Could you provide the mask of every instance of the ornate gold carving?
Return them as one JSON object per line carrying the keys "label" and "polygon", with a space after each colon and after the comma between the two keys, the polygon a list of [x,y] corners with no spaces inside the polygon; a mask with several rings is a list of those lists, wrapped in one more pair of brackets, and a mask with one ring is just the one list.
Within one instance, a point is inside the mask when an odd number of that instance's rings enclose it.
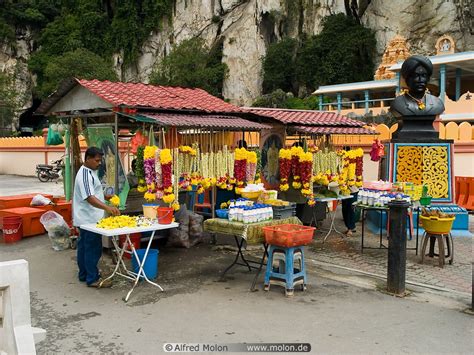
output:
{"label": "ornate gold carving", "polygon": [[422,177],[423,183],[427,185],[429,195],[435,198],[448,198],[449,186],[448,174],[449,170],[448,165],[448,152],[447,147],[439,146],[424,146],[422,155],[423,159],[423,172]]}
{"label": "ornate gold carving", "polygon": [[397,163],[396,180],[402,182],[412,182],[415,184],[421,184],[422,182],[423,167],[422,164],[422,146],[402,146],[398,148],[397,157]]}
{"label": "ornate gold carving", "polygon": [[445,34],[438,39],[435,46],[437,52],[436,55],[453,54],[455,51],[455,44],[454,39],[450,36]]}
{"label": "ornate gold carving", "polygon": [[375,73],[374,78],[376,80],[391,79],[395,77],[395,73],[387,69],[393,65],[400,61],[403,61],[410,56],[410,54],[407,48],[406,39],[401,36],[396,35],[388,44],[382,57],[381,63],[377,69]]}

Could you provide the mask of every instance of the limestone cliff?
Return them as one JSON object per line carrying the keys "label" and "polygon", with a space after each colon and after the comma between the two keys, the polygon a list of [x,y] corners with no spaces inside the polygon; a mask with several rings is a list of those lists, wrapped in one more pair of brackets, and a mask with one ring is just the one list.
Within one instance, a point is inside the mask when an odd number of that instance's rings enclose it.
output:
{"label": "limestone cliff", "polygon": [[[304,34],[316,34],[321,30],[321,19],[328,15],[345,11],[344,0],[176,0],[171,19],[164,19],[162,29],[152,34],[143,47],[137,63],[131,67],[124,67],[119,53],[115,56],[116,70],[124,81],[147,81],[154,64],[171,51],[173,45],[185,39],[195,36],[203,37],[208,45],[223,43],[223,59],[229,68],[229,74],[224,84],[224,96],[239,105],[248,105],[261,93],[261,59],[265,54],[268,44],[286,36],[298,38]],[[474,5],[472,0],[434,0],[430,1],[412,0],[396,0],[392,1],[372,0],[362,17],[362,23],[376,31],[379,60],[387,43],[398,33],[407,39],[410,52],[428,55],[434,54],[434,46],[438,37],[447,33],[455,39],[457,51],[474,50]],[[0,48],[0,69],[16,73],[18,90],[29,94],[34,81],[27,69],[26,62],[34,46],[28,31],[17,31],[17,40],[15,52],[5,48]],[[31,100],[24,103],[26,108]]]}

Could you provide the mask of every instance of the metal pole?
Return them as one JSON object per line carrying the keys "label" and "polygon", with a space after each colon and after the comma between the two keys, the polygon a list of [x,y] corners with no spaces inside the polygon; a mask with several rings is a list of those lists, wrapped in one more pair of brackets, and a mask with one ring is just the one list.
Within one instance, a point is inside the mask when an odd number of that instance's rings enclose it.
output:
{"label": "metal pole", "polygon": [[404,295],[405,291],[406,261],[406,249],[407,233],[406,228],[407,214],[407,210],[410,204],[403,200],[395,200],[389,203],[389,211],[390,225],[389,232],[388,255],[387,282],[387,292],[399,295]]}
{"label": "metal pole", "polygon": [[63,179],[63,183],[65,192],[65,197],[66,201],[70,201],[71,199],[71,170],[70,147],[70,124],[69,126],[66,130],[65,135],[65,158],[64,162],[65,166]]}
{"label": "metal pole", "polygon": [[119,153],[120,155],[119,148],[119,144],[118,123],[118,116],[116,112],[115,115],[115,128],[114,126],[115,134],[115,145],[116,149],[115,160],[114,165],[115,163],[115,183],[114,194],[118,195],[119,193],[119,181],[118,177],[119,171],[118,165],[119,161]]}

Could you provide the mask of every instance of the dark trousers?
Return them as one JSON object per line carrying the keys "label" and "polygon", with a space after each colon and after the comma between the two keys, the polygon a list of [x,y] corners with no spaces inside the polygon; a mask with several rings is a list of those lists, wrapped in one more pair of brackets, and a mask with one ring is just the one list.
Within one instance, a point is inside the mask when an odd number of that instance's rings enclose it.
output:
{"label": "dark trousers", "polygon": [[79,280],[84,281],[89,285],[98,280],[99,278],[99,271],[97,265],[102,253],[102,238],[100,234],[95,233],[81,229],[79,229],[79,237],[77,243],[77,262],[79,270]]}
{"label": "dark trousers", "polygon": [[352,205],[357,199],[358,192],[354,193],[351,193],[352,198],[350,198],[342,200],[342,212],[343,218],[345,225],[348,230],[354,230],[355,228],[355,213],[354,209]]}

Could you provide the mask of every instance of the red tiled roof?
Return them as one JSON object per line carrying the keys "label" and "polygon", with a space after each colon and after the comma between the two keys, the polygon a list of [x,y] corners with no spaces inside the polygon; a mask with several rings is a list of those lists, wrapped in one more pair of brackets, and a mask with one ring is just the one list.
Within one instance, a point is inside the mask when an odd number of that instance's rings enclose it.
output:
{"label": "red tiled roof", "polygon": [[122,105],[134,107],[147,107],[161,109],[186,110],[199,110],[209,112],[241,112],[240,108],[214,96],[201,89],[195,88],[190,88],[158,86],[140,83],[129,83],[92,80],[76,79],[79,84],[106,101],[111,103],[116,106]]}
{"label": "red tiled roof", "polygon": [[305,110],[282,109],[276,108],[266,108],[246,107],[241,109],[255,114],[271,117],[285,124],[297,124],[319,126],[343,126],[362,127],[365,123],[347,117],[334,112],[323,111]]}
{"label": "red tiled roof", "polygon": [[295,129],[300,132],[311,134],[342,134],[346,135],[353,134],[358,134],[363,135],[365,134],[370,135],[368,134],[378,135],[379,133],[377,131],[362,127],[351,127],[329,126],[324,127],[320,126],[296,126]]}
{"label": "red tiled roof", "polygon": [[250,121],[234,116],[208,115],[191,115],[167,113],[144,113],[143,116],[155,119],[157,123],[165,126],[188,127],[224,128],[234,130],[253,130],[270,129],[271,126]]}

